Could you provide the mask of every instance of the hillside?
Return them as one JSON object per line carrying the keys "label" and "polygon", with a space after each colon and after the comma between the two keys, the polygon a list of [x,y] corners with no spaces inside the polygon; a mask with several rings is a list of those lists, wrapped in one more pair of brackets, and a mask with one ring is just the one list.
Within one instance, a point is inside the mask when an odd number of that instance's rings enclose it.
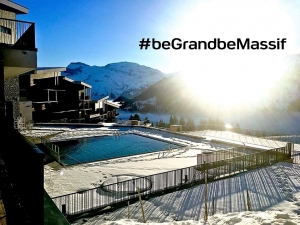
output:
{"label": "hillside", "polygon": [[[92,98],[97,99],[109,95],[111,100],[125,101],[125,106],[134,110],[146,112],[187,113],[217,111],[227,110],[231,113],[238,113],[247,111],[280,112],[300,112],[300,54],[295,54],[284,58],[283,63],[285,66],[281,76],[275,85],[263,95],[259,96],[257,103],[249,102],[245,101],[233,106],[229,107],[219,104],[215,104],[203,96],[193,92],[193,88],[190,87],[191,83],[201,82],[202,87],[206,85],[205,81],[194,80],[191,76],[188,81],[186,77],[182,73],[165,74],[155,69],[134,63],[126,62],[112,63],[105,66],[91,66],[80,62],[68,64],[66,71],[61,74],[76,80],[81,80],[92,85]],[[211,94],[218,96],[222,99],[223,92],[215,88],[215,86],[210,84],[205,90]],[[264,81],[257,80],[257,82],[268,82]],[[218,83],[217,78],[214,82]]]}
{"label": "hillside", "polygon": [[74,63],[70,63],[67,67],[66,71],[61,74],[68,77],[74,80],[80,80],[89,84],[92,86],[92,98],[97,99],[109,95],[111,99],[115,99],[121,96],[131,99],[141,93],[147,88],[151,85],[168,76],[167,75],[155,69],[137,64],[137,63],[126,62],[112,63],[105,66],[92,66],[79,62]]}
{"label": "hillside", "polygon": [[[211,104],[203,98],[203,96],[190,92],[189,85],[185,78],[182,74],[178,73],[177,74],[173,74],[169,77],[161,80],[151,86],[139,95],[135,97],[131,103],[133,107],[141,111],[155,111],[173,113],[181,112],[182,113],[187,113],[193,111],[214,111],[222,110],[222,105],[215,105]],[[286,112],[284,111],[295,112],[300,112],[300,54],[297,54],[286,57],[283,62],[285,67],[280,78],[277,82],[265,95],[261,95],[256,104],[249,104],[245,101],[233,107],[224,109],[223,110],[229,110],[232,112],[239,112],[242,110],[267,111]],[[215,93],[219,91],[211,87],[210,91]],[[221,99],[222,97],[222,92],[218,93]]]}

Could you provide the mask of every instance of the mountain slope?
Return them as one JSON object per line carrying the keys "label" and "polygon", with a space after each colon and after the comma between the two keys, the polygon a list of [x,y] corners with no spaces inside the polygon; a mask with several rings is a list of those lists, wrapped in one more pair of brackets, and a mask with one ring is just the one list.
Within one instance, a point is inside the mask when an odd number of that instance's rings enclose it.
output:
{"label": "mountain slope", "polygon": [[[232,112],[241,112],[246,110],[263,111],[279,111],[283,112],[285,111],[300,112],[300,54],[295,54],[284,58],[283,63],[285,67],[279,80],[264,96],[260,96],[260,98],[255,105],[251,103],[243,102],[229,109],[223,108],[219,105],[214,105],[204,99],[203,96],[190,92],[189,84],[186,81],[183,76],[178,73],[159,81],[151,86],[139,95],[134,98],[133,101],[134,108],[143,111],[154,110],[164,112],[174,113],[178,112],[187,113],[193,111],[205,110],[206,111],[210,110],[212,111],[229,110]],[[208,91],[215,92],[214,87],[213,87]]]}
{"label": "mountain slope", "polygon": [[68,64],[66,71],[61,74],[75,80],[80,80],[89,84],[92,86],[92,98],[97,99],[109,95],[111,99],[114,99],[121,96],[131,99],[139,94],[151,85],[168,76],[168,75],[163,73],[158,70],[148,67],[140,65],[136,63],[126,62],[112,63],[105,66],[90,66],[79,62],[75,63]]}

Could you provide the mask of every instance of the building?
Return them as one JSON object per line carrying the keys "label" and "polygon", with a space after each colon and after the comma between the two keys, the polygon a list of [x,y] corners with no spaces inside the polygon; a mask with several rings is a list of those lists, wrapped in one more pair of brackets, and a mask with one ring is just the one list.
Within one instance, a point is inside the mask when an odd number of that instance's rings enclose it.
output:
{"label": "building", "polygon": [[2,146],[0,150],[0,198],[3,201],[5,209],[5,223],[9,224],[50,224],[51,220],[53,224],[69,224],[67,220],[59,212],[55,213],[55,208],[52,201],[44,190],[44,178],[43,163],[44,155],[42,151],[26,139],[16,130],[12,126],[13,118],[20,116],[20,112],[24,113],[26,118],[30,121],[30,104],[22,95],[22,90],[20,90],[20,76],[24,74],[30,73],[36,69],[37,65],[37,49],[35,45],[35,23],[17,20],[16,19],[17,14],[28,14],[28,9],[11,1],[5,0],[0,0],[0,128],[1,132],[0,139]]}
{"label": "building", "polygon": [[55,67],[37,68],[37,49],[35,45],[35,23],[16,20],[17,14],[28,14],[28,9],[9,0],[0,0],[0,126],[1,133],[0,140],[4,145],[0,149],[0,200],[4,202],[5,212],[5,217],[7,224],[70,224],[63,216],[44,189],[44,163],[45,155],[39,148],[30,142],[15,129],[15,121],[21,118],[24,123],[30,123],[34,121],[43,121],[60,120],[66,118],[70,121],[79,122],[84,121],[93,122],[92,118],[97,118],[106,121],[113,121],[117,115],[116,109],[120,106],[110,101],[106,98],[95,101],[91,100],[91,85],[78,81],[72,80],[60,74],[67,68]]}
{"label": "building", "polygon": [[[1,82],[0,95],[0,107],[2,118],[5,113],[14,117],[18,116],[19,112],[19,103],[18,99],[19,89],[19,85],[18,76],[36,68],[37,66],[37,49],[35,45],[35,23],[16,20],[16,15],[21,14],[28,14],[28,9],[11,1],[5,0],[1,0],[0,3],[0,56],[0,78]],[[5,90],[4,87],[4,82],[5,84]]]}
{"label": "building", "polygon": [[14,103],[16,106],[13,113],[7,113],[7,119],[12,124],[22,118],[22,122],[26,123],[41,122],[89,122],[93,123],[98,122],[115,122],[115,119],[118,114],[116,110],[121,106],[119,104],[108,100],[108,96],[98,100],[92,100],[91,95],[92,86],[82,81],[75,81],[60,74],[67,69],[63,67],[45,67],[43,68],[37,68],[18,76],[18,79],[10,79],[7,81],[5,86],[13,86],[12,81],[18,81],[14,85],[18,87],[18,91],[15,87],[14,99]]}
{"label": "building", "polygon": [[182,132],[182,125],[170,125],[170,129],[168,129],[172,132]]}
{"label": "building", "polygon": [[107,96],[103,98],[98,100],[93,100],[91,103],[91,105],[92,109],[87,116],[87,121],[92,122],[114,122],[116,121],[116,117],[120,114],[116,110],[120,108],[120,104],[116,102],[111,102],[113,101],[108,100],[109,96]]}
{"label": "building", "polygon": [[[32,114],[32,120],[35,122],[49,122],[49,121],[66,119],[70,120],[74,119],[75,120],[84,119],[87,112],[85,111],[91,110],[90,106],[91,96],[91,87],[90,85],[80,81],[76,81],[61,75],[61,71],[65,71],[65,68],[37,68],[37,69],[28,74],[24,74],[20,76],[20,102],[27,102],[31,104]],[[30,121],[30,116],[22,111],[20,111],[21,116],[26,116],[26,121]]]}

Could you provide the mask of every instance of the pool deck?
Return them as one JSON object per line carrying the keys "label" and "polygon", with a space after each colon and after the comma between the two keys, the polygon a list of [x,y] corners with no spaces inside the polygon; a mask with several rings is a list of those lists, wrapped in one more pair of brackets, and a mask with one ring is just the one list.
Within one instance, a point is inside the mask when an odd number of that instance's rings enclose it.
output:
{"label": "pool deck", "polygon": [[[244,146],[249,149],[261,150],[265,150],[273,148],[284,147],[286,142],[279,141],[261,138],[239,134],[226,131],[218,131],[210,130],[181,133],[167,132],[164,130],[148,127],[143,131],[170,138],[195,141],[203,145],[198,148],[191,148],[187,151],[181,150],[170,153],[168,153],[166,158],[160,158],[159,152],[148,154],[131,156],[99,161],[64,167],[60,168],[64,175],[60,175],[59,171],[55,172],[49,172],[50,167],[45,168],[46,188],[52,190],[51,197],[76,191],[82,189],[88,189],[99,185],[106,179],[112,176],[116,176],[119,174],[126,175],[126,174],[147,176],[154,173],[164,172],[170,170],[191,166],[197,164],[196,155],[201,153],[204,150],[216,150],[219,148],[229,148],[230,146]],[[85,177],[81,185],[75,185],[76,181],[80,177]],[[94,132],[99,132],[96,130],[91,129],[91,136]],[[59,189],[54,190],[53,186],[60,186]],[[86,132],[90,129],[83,129],[82,132]],[[77,171],[75,176],[72,171]],[[67,137],[69,134],[67,131],[66,133]],[[64,183],[65,187],[60,184]],[[298,145],[295,145],[296,149]]]}

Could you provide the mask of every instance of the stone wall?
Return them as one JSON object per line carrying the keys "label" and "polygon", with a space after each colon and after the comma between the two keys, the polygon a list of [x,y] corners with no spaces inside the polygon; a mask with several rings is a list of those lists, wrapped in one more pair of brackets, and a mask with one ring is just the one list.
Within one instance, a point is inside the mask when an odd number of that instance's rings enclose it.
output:
{"label": "stone wall", "polygon": [[[19,117],[20,113],[19,102],[19,91],[20,93],[19,84],[19,77],[17,76],[6,80],[5,79],[4,85],[5,97],[5,101],[8,102],[8,101],[12,102],[13,108],[13,118]],[[11,115],[6,115],[9,116]]]}

